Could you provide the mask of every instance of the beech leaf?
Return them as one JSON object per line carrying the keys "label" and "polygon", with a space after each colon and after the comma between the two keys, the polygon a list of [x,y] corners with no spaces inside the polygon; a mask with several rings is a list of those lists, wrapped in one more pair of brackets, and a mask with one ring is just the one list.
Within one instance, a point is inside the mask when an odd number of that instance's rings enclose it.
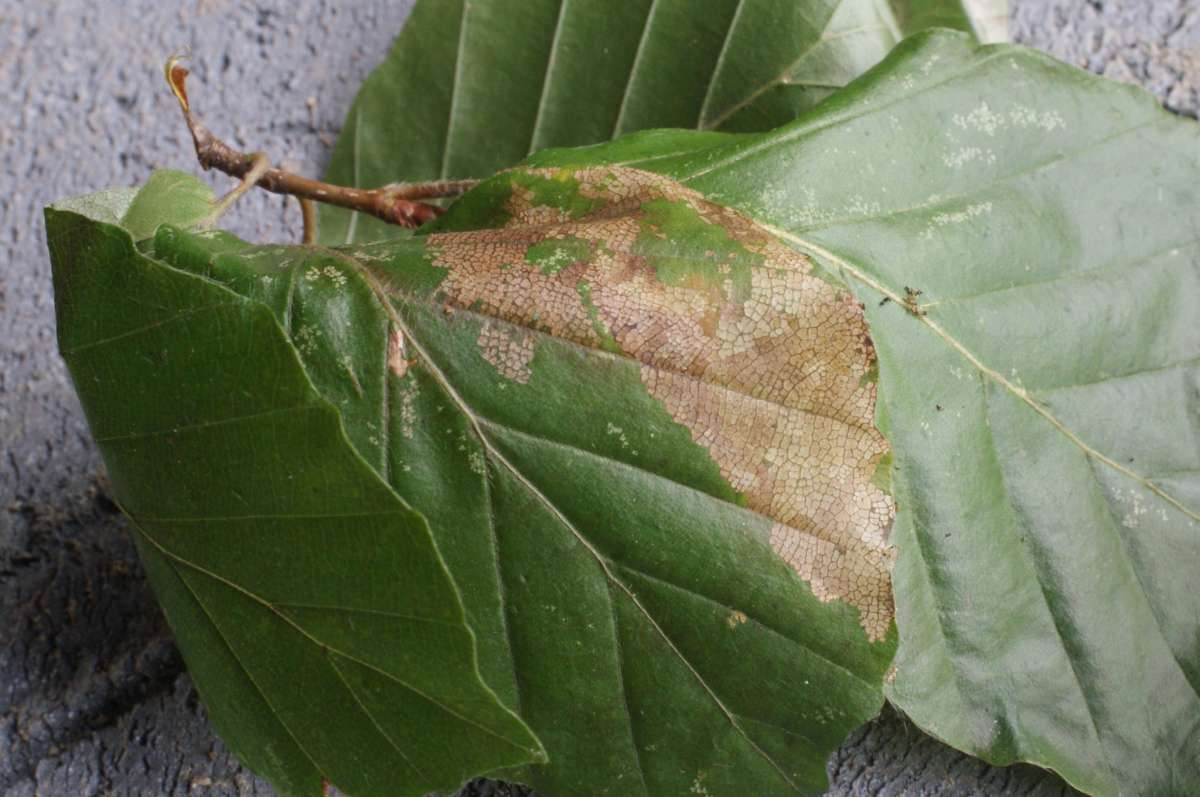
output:
{"label": "beech leaf", "polygon": [[[339,137],[326,178],[332,183],[370,188],[397,181],[486,177],[544,147],[588,145],[642,129],[679,127],[709,130],[764,131],[785,124],[878,62],[905,36],[936,25],[977,32],[989,40],[1004,38],[1008,21],[1006,0],[623,0],[617,4],[572,0],[419,0],[387,59],[364,81]],[[323,205],[318,236],[331,246],[394,237],[404,232],[362,215]]]}

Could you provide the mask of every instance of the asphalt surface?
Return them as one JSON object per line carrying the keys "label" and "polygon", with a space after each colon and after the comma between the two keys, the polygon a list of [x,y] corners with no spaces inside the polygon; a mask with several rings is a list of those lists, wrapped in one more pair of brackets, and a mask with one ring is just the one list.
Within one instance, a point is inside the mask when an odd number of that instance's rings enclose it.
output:
{"label": "asphalt surface", "polygon": [[[188,3],[0,0],[0,393],[0,791],[5,795],[169,795],[173,797],[271,795],[269,787],[242,768],[213,734],[131,547],[126,526],[109,497],[103,469],[55,346],[50,276],[41,212],[52,201],[109,186],[137,184],[155,167],[196,170],[188,139],[159,75],[163,55],[186,46],[194,54],[192,90],[198,110],[220,108],[223,130],[235,119],[233,143],[266,151],[292,170],[319,175],[358,83],[385,54],[411,3],[364,0],[342,7],[326,0],[244,3],[210,0]],[[1200,108],[1200,0],[1128,0],[1121,2],[1013,0],[1013,38],[1111,78],[1145,85],[1174,111],[1195,116]],[[993,768],[943,746],[890,712],[856,732],[829,762],[832,795],[1052,795],[1071,793],[1056,777],[1032,767]],[[298,215],[277,198],[261,193],[243,199],[229,226],[252,241],[297,241]],[[504,785],[476,782],[466,792],[481,797],[523,794]]]}

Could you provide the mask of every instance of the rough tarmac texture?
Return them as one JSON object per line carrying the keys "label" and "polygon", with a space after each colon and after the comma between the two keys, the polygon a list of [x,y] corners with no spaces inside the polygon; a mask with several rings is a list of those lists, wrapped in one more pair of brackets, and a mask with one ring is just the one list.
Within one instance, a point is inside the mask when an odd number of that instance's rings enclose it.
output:
{"label": "rough tarmac texture", "polygon": [[[263,149],[292,169],[318,175],[358,83],[386,51],[410,4],[372,0],[340,6],[327,0],[245,3],[209,0],[178,6],[162,2],[97,3],[77,0],[43,4],[0,0],[0,153],[0,220],[0,569],[0,792],[15,797],[112,794],[222,797],[272,794],[270,788],[241,767],[212,733],[134,554],[125,524],[110,500],[98,456],[56,350],[49,271],[41,213],[48,202],[113,185],[132,185],[160,166],[195,171],[189,142],[159,75],[163,55],[186,45],[195,53],[192,89],[198,111],[242,147]],[[1013,37],[1104,75],[1145,85],[1176,111],[1195,116],[1200,108],[1200,0],[1101,2],[1013,0]],[[829,763],[833,795],[1058,795],[1070,792],[1056,777],[1031,767],[993,768],[939,744],[890,712],[855,733]],[[296,240],[298,213],[262,192],[243,201],[230,226],[250,240]],[[478,797],[507,797],[524,792],[480,781],[466,791]]]}

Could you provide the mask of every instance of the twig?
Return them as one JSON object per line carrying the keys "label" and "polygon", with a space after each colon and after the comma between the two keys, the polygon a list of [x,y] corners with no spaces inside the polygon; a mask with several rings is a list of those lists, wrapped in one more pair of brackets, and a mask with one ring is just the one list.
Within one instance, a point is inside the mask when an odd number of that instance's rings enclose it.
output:
{"label": "twig", "polygon": [[[447,180],[417,183],[399,183],[368,190],[335,185],[303,177],[268,165],[261,168],[261,174],[254,173],[255,184],[266,190],[299,198],[303,209],[305,200],[330,204],[370,214],[386,222],[405,227],[416,227],[442,214],[444,209],[419,200],[459,196],[477,184],[477,180]],[[206,169],[216,169],[231,176],[244,179],[256,169],[256,164],[265,162],[237,150],[213,134],[191,112],[185,84],[189,71],[180,64],[178,56],[172,56],[165,65],[166,78],[179,103],[193,140],[199,163]],[[313,232],[306,210],[306,237]]]}

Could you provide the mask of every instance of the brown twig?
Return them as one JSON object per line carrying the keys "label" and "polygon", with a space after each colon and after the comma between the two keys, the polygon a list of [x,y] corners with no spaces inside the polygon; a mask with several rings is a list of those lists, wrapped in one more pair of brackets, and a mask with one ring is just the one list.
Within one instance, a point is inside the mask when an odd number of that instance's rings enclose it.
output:
{"label": "brown twig", "polygon": [[[419,200],[459,196],[477,184],[476,180],[448,180],[419,183],[398,183],[367,190],[340,186],[315,180],[267,166],[255,166],[265,161],[237,150],[213,134],[192,114],[185,84],[189,72],[174,55],[165,65],[166,79],[178,101],[193,139],[198,160],[205,169],[214,169],[244,180],[249,175],[257,178],[255,184],[269,191],[297,197],[305,208],[305,200],[330,204],[370,214],[386,222],[409,228],[416,227],[442,214],[445,209]],[[312,235],[310,211],[305,209],[305,237]]]}

